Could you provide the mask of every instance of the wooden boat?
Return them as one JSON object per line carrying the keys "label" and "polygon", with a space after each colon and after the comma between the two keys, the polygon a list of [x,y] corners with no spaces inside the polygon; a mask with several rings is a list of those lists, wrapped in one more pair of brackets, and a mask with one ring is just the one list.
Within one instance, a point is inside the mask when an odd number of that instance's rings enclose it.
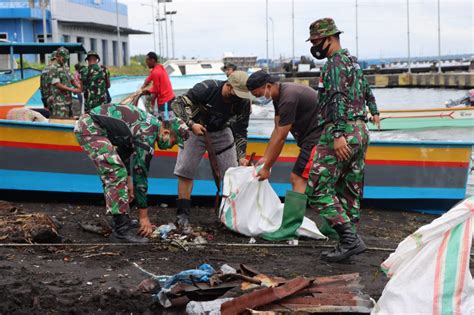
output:
{"label": "wooden boat", "polygon": [[[460,107],[456,108],[438,108],[430,109],[408,110],[389,110],[381,111],[381,130],[394,130],[413,129],[430,128],[453,127],[474,127],[474,107]],[[375,126],[369,122],[369,128],[373,130]]]}
{"label": "wooden boat", "polygon": [[[368,149],[364,194],[364,200],[382,201],[385,207],[392,207],[399,201],[408,201],[408,204],[420,204],[433,210],[447,209],[455,203],[465,197],[473,143],[450,142],[374,141]],[[0,120],[0,195],[11,190],[80,193],[102,193],[102,186],[92,163],[76,142],[71,124],[34,123]],[[175,148],[168,151],[157,150],[151,164],[149,192],[153,195],[177,195],[177,180],[173,173],[177,152]],[[283,196],[290,187],[289,175],[299,150],[293,140],[287,142],[277,163],[272,170],[271,183],[278,195]],[[194,187],[193,196],[214,196],[216,191],[208,161],[203,158]],[[258,137],[250,137],[247,152],[256,152],[257,156],[262,156],[268,142],[268,138]]]}
{"label": "wooden boat", "polygon": [[40,83],[40,76],[36,76],[30,78],[6,84],[0,86],[0,119],[5,119],[8,111],[14,108],[26,106],[25,105],[28,101],[38,90]]}

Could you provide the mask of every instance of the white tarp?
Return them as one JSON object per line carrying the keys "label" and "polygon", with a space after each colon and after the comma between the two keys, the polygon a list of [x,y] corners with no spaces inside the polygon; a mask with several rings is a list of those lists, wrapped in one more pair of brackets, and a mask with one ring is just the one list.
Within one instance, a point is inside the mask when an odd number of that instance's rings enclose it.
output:
{"label": "white tarp", "polygon": [[464,314],[469,315],[474,314],[474,282],[469,269],[470,256],[474,227],[474,196],[458,204],[448,212],[431,223],[422,227],[399,244],[395,252],[382,264],[382,268],[390,278],[378,302],[373,310],[372,314]]}

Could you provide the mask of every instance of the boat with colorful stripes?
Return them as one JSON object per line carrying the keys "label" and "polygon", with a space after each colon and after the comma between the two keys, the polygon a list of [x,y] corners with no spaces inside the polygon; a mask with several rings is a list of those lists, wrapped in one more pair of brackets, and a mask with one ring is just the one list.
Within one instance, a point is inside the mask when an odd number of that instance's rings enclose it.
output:
{"label": "boat with colorful stripes", "polygon": [[[380,116],[382,121],[381,126],[381,130],[405,130],[410,129],[433,128],[456,127],[474,127],[474,107],[466,107],[449,108],[416,109],[412,110],[382,110]],[[374,129],[376,128],[373,124],[369,124],[369,128]]]}
{"label": "boat with colorful stripes", "polygon": [[[473,142],[452,142],[400,141],[376,140],[370,144],[367,155],[364,195],[364,200],[381,202],[389,209],[401,200],[413,205],[417,204],[435,210],[447,209],[460,200],[465,198],[473,145]],[[102,193],[102,186],[93,164],[77,143],[73,133],[73,126],[66,124],[36,123],[0,120],[0,193],[13,190],[20,191],[39,191],[61,193]],[[177,152],[175,148],[168,151],[156,150],[150,169],[150,195],[177,195],[177,180],[173,173]],[[271,183],[278,195],[283,196],[290,188],[289,175],[299,150],[294,141],[288,140],[279,159],[272,171]],[[193,196],[215,196],[216,190],[208,161],[206,157],[201,163],[194,187]],[[268,142],[267,137],[250,137],[247,152],[255,152],[257,157],[263,154]]]}

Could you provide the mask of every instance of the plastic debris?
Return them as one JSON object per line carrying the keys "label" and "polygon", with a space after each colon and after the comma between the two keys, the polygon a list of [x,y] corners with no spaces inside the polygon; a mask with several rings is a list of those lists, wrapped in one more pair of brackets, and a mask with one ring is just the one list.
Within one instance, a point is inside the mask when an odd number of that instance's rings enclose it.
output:
{"label": "plastic debris", "polygon": [[253,237],[250,238],[248,243],[251,244],[255,244],[256,243],[256,239]]}
{"label": "plastic debris", "polygon": [[167,239],[170,232],[174,230],[176,230],[176,226],[172,223],[168,223],[170,224],[161,225],[155,229],[151,236],[152,238],[156,238],[160,237],[162,239]]}
{"label": "plastic debris", "polygon": [[201,236],[198,236],[194,238],[193,243],[196,244],[206,244],[207,242],[208,241]]}
{"label": "plastic debris", "polygon": [[211,301],[203,302],[193,301],[189,302],[186,307],[186,313],[192,315],[205,314],[214,315],[221,314],[220,309],[222,304],[228,301],[232,300],[232,298],[220,298],[222,299],[218,299]]}
{"label": "plastic debris", "polygon": [[236,269],[232,267],[227,264],[225,264],[221,266],[220,271],[224,274],[232,274],[237,273],[237,270]]}

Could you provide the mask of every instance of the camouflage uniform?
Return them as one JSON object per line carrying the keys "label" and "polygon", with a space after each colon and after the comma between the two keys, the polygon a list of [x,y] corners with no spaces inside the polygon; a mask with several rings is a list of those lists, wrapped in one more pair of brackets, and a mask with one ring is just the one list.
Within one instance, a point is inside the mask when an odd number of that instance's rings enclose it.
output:
{"label": "camouflage uniform", "polygon": [[[378,114],[376,103],[367,81],[355,57],[351,56],[347,50],[341,49],[329,57],[321,72],[322,85],[319,89],[319,102],[321,110],[318,116],[319,124],[325,127],[319,142],[310,173],[306,192],[308,199],[309,206],[318,210],[322,216],[333,226],[359,220],[360,198],[362,194],[364,176],[365,156],[369,140],[368,129],[366,125],[367,117],[366,105],[370,110],[372,116]],[[321,19],[310,26],[311,40],[321,38],[339,33],[332,19]],[[343,161],[337,161],[334,146],[334,138],[341,135],[345,136],[347,142],[351,149],[350,159]]]}
{"label": "camouflage uniform", "polygon": [[[127,183],[127,177],[133,173],[133,181],[135,193],[135,199],[139,208],[147,208],[148,173],[151,160],[153,156],[155,141],[158,142],[158,146],[163,149],[171,148],[170,144],[158,137],[162,123],[156,118],[132,105],[116,105],[106,104],[93,108],[90,112],[83,115],[77,123],[74,131],[78,142],[94,163],[102,180],[106,203],[106,209],[113,214],[126,214],[129,210],[129,203]],[[181,145],[187,137],[187,127],[179,118],[170,122],[170,129],[177,134],[177,144]]]}
{"label": "camouflage uniform", "polygon": [[48,107],[47,102],[48,99],[51,94],[51,79],[50,72],[54,64],[56,56],[56,51],[55,51],[51,54],[50,59],[50,63],[42,70],[40,78],[40,87],[41,97],[43,104],[46,108]]}
{"label": "camouflage uniform", "polygon": [[[56,63],[51,69],[49,77],[51,81],[51,94],[48,98],[47,103],[48,103],[48,107],[51,113],[51,118],[69,118],[73,116],[72,109],[72,92],[59,89],[53,84],[59,83],[72,88],[74,87],[71,82],[72,81],[71,76],[68,69],[62,64]],[[69,60],[69,54],[66,48],[60,47],[57,51],[57,56],[63,56],[65,60]]]}
{"label": "camouflage uniform", "polygon": [[[97,64],[93,64],[83,67],[80,71],[80,78],[82,85],[85,101],[85,113],[89,112],[91,109],[101,105],[107,103],[107,81],[110,76],[109,70],[104,66]],[[93,55],[98,56],[94,51],[90,51],[87,56]]]}

